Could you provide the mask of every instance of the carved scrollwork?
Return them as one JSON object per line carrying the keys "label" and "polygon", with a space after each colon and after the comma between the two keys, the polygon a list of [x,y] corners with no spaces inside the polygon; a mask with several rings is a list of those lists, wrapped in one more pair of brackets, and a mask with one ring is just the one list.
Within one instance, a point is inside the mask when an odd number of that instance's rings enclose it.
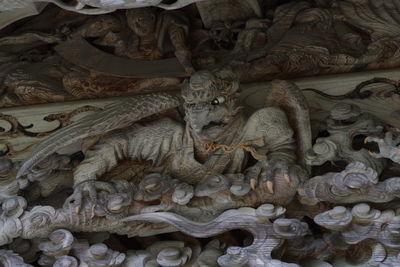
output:
{"label": "carved scrollwork", "polygon": [[101,110],[101,108],[85,105],[87,106],[80,107],[70,112],[66,112],[57,114],[51,114],[43,118],[44,121],[51,122],[58,121],[58,126],[50,130],[39,132],[28,130],[34,127],[36,123],[28,124],[30,125],[25,126],[19,122],[18,118],[11,115],[0,114],[0,121],[4,121],[10,125],[9,129],[7,129],[0,127],[0,136],[3,137],[0,141],[0,146],[2,146],[0,153],[1,158],[12,158],[24,153],[32,148],[35,144],[29,144],[22,149],[16,148],[16,144],[6,141],[11,138],[22,137],[43,138],[47,136],[61,128],[71,124],[72,122],[72,118],[81,113],[88,112],[96,112]]}
{"label": "carved scrollwork", "polygon": [[208,266],[213,267],[217,267],[218,265],[217,261],[220,256],[222,256],[224,249],[224,244],[221,244],[218,240],[214,240],[210,242],[209,242],[203,249],[201,253],[200,253],[196,263],[201,266],[205,265]]}
{"label": "carved scrollwork", "polygon": [[[42,266],[166,266],[221,267],[334,265],[339,261],[368,266],[398,266],[400,245],[398,199],[400,195],[400,140],[395,118],[387,120],[365,104],[376,98],[398,101],[400,83],[392,78],[373,78],[359,84],[351,92],[330,95],[347,88],[338,88],[329,92],[310,89],[306,100],[299,87],[290,82],[271,79],[346,72],[400,66],[399,26],[400,16],[399,0],[287,1],[224,0],[202,1],[107,1],[89,0],[49,1],[75,12],[108,15],[88,16],[67,13],[52,5],[41,15],[6,30],[0,39],[0,106],[4,107],[119,96],[125,97],[70,103],[77,109],[61,104],[1,110],[0,149],[4,152],[0,161],[0,260],[10,265],[38,264]],[[307,101],[313,98],[328,101],[344,100],[332,107],[321,106],[329,115],[311,113]],[[26,120],[20,112],[30,112],[31,108],[45,112],[41,122]],[[245,109],[241,97],[247,90],[240,82],[254,82],[255,101],[248,95]],[[151,8],[132,8],[147,6],[173,8],[192,2],[197,4],[174,12]],[[40,142],[28,157],[24,155],[34,142]],[[348,80],[337,77],[335,85],[347,85]],[[57,125],[50,129],[34,130],[47,123]],[[396,108],[390,107],[386,113],[397,114]],[[52,30],[41,21],[46,17]],[[382,90],[372,90],[378,84],[383,85]],[[361,72],[357,77],[370,76]],[[113,13],[117,9],[128,9]]]}
{"label": "carved scrollwork", "polygon": [[2,228],[1,226],[0,244],[2,245],[10,243],[13,239],[19,236],[23,227],[23,225],[20,218],[24,211],[27,205],[27,203],[25,199],[21,197],[17,196],[18,197],[13,197],[8,199],[3,202],[2,207],[2,213],[1,220]]}
{"label": "carved scrollwork", "polygon": [[3,249],[1,250],[0,251],[0,263],[5,267],[19,266],[24,267],[32,267],[32,265],[28,264],[25,263],[22,257],[19,256],[13,252],[9,250],[5,250]]}
{"label": "carved scrollwork", "polygon": [[311,89],[311,88],[304,89],[304,91],[311,91],[330,99],[338,100],[351,99],[363,99],[371,97],[374,95],[374,92],[370,90],[366,90],[362,91],[364,87],[365,87],[372,84],[379,83],[388,84],[394,86],[393,90],[391,90],[385,93],[385,97],[390,97],[394,94],[400,94],[400,85],[399,81],[392,80],[387,78],[373,78],[373,79],[365,81],[357,85],[355,89],[343,95],[338,95],[334,96],[326,94],[315,89]]}
{"label": "carved scrollwork", "polygon": [[77,256],[81,262],[90,266],[97,267],[106,266],[110,266],[115,267],[122,266],[122,264],[125,260],[126,254],[117,252],[110,249],[104,244],[94,244],[87,249],[80,252],[77,252]]}
{"label": "carved scrollwork", "polygon": [[181,205],[185,205],[189,203],[189,201],[193,198],[194,194],[194,191],[193,186],[183,183],[179,184],[178,184],[175,189],[172,196],[172,201],[176,203]]}
{"label": "carved scrollwork", "polygon": [[222,175],[211,175],[206,178],[204,182],[196,186],[195,196],[201,197],[204,196],[212,197],[212,195],[217,196],[219,192],[226,190],[229,188],[229,183],[226,177]]}
{"label": "carved scrollwork", "polygon": [[37,137],[39,138],[44,137],[61,128],[70,125],[72,122],[72,118],[80,113],[92,111],[97,112],[102,109],[97,107],[87,105],[78,108],[70,112],[67,112],[55,114],[51,114],[44,117],[43,120],[49,122],[57,121],[59,124],[59,126],[51,130],[44,132],[38,132],[38,133],[27,130],[31,128],[35,125],[32,124],[25,126],[20,123],[16,117],[9,115],[4,114],[0,114],[0,121],[4,121],[8,122],[11,126],[9,130],[5,130],[4,128],[0,128],[0,136],[7,137],[26,136],[33,137]]}
{"label": "carved scrollwork", "polygon": [[398,217],[394,210],[390,210],[380,211],[372,208],[367,204],[356,204],[353,208],[347,208],[338,206],[333,209],[317,215],[314,219],[316,223],[328,229],[339,231],[344,242],[351,244],[356,244],[367,239],[372,239],[377,241],[390,248],[396,248],[400,247],[398,232],[399,225],[398,221]]}
{"label": "carved scrollwork", "polygon": [[59,127],[53,130],[54,131],[58,129],[69,125],[73,123],[72,118],[77,115],[84,112],[90,112],[88,111],[97,112],[102,110],[102,109],[98,107],[87,105],[80,107],[70,112],[66,113],[51,114],[43,118],[43,120],[50,122],[57,121],[59,122]]}
{"label": "carved scrollwork", "polygon": [[170,190],[171,190],[172,186],[171,182],[172,178],[170,176],[166,176],[156,173],[155,174],[151,174],[143,178],[144,179],[140,182],[138,190],[135,196],[135,200],[150,201],[157,200],[155,199],[160,199],[163,194]]}
{"label": "carved scrollwork", "polygon": [[74,243],[74,238],[70,232],[62,229],[52,232],[49,238],[50,240],[39,244],[39,248],[43,253],[44,255],[49,256],[56,258],[58,258],[62,256],[68,255],[72,247],[73,241]]}
{"label": "carved scrollwork", "polygon": [[157,222],[166,222],[183,232],[196,237],[205,237],[210,236],[239,227],[243,227],[254,235],[254,240],[252,245],[243,248],[233,247],[227,249],[227,254],[218,258],[218,263],[223,266],[233,266],[227,264],[233,264],[237,266],[242,266],[246,264],[254,264],[260,259],[265,265],[272,261],[271,254],[273,248],[279,245],[278,238],[289,239],[306,235],[308,232],[308,225],[293,219],[278,219],[273,222],[262,222],[256,214],[256,210],[248,208],[243,209],[226,211],[214,220],[205,224],[201,224],[191,221],[172,213],[162,212],[137,215],[129,217],[123,220],[127,222],[144,221]]}
{"label": "carved scrollwork", "polygon": [[304,183],[304,184],[299,190],[301,201],[306,204],[315,204],[321,201],[328,201],[332,203],[355,203],[365,201],[376,202],[381,203],[390,201],[397,197],[400,184],[400,180],[398,177],[394,177],[381,182],[378,181],[378,175],[375,170],[359,162],[355,162],[348,164],[345,170],[335,173],[330,173],[320,176],[314,177]]}
{"label": "carved scrollwork", "polygon": [[350,163],[358,161],[375,170],[380,174],[386,165],[386,161],[376,158],[371,157],[369,150],[365,148],[358,149],[354,149],[353,144],[355,137],[361,135],[378,135],[383,133],[385,124],[370,114],[366,113],[362,113],[358,106],[341,103],[335,105],[330,112],[330,115],[327,121],[327,131],[330,136],[318,138],[312,148],[306,154],[305,159],[307,164],[317,166],[330,161],[343,161]]}
{"label": "carved scrollwork", "polygon": [[79,267],[77,259],[71,256],[61,256],[54,262],[53,266],[56,267],[66,267],[64,266],[71,267]]}

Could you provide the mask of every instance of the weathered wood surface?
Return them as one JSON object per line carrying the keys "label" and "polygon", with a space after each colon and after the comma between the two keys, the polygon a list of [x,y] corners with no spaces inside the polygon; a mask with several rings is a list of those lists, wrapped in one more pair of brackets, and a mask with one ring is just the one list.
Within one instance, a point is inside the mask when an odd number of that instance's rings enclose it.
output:
{"label": "weathered wood surface", "polygon": [[[218,1],[211,0],[207,1],[203,1],[196,3],[198,9],[204,24],[207,28],[211,27],[213,23],[217,21],[232,20],[243,20],[251,18],[256,16],[258,17],[262,17],[262,10],[260,6],[259,1],[255,0],[246,0],[242,1],[232,0],[226,0]],[[225,7],[229,6],[229,8]]]}
{"label": "weathered wood surface", "polygon": [[[311,91],[303,90],[309,88],[313,88],[326,94],[337,96],[351,92],[359,84],[365,81],[375,78],[387,78],[395,81],[400,80],[400,69],[385,70],[357,73],[318,76],[306,78],[296,79],[292,80],[302,89],[308,101],[311,111],[311,119],[317,119],[326,116],[333,106],[338,103],[350,103],[358,105],[364,111],[369,112],[380,118],[390,124],[396,127],[400,127],[400,94],[394,94],[389,93],[394,90],[393,86],[387,84],[377,83],[364,87],[362,91],[371,90],[373,95],[364,99],[350,99],[336,100],[327,98]],[[246,89],[242,96],[245,102],[249,105],[257,108],[261,106],[265,98],[262,96],[267,92],[260,92],[257,88],[257,84],[245,85]]]}
{"label": "weathered wood surface", "polygon": [[44,8],[48,4],[44,3],[29,3],[29,1],[17,1],[14,0],[10,1],[5,1],[4,3],[0,1],[0,29],[2,29],[14,22],[19,20],[23,18],[39,14]]}
{"label": "weathered wood surface", "polygon": [[[1,114],[12,116],[12,117],[17,119],[20,125],[25,126],[33,126],[28,129],[24,129],[30,133],[38,134],[42,133],[42,136],[33,137],[29,136],[17,129],[14,132],[10,131],[12,126],[8,121],[2,120],[0,123],[0,127],[4,128],[4,130],[0,137],[0,151],[4,153],[8,149],[12,148],[15,152],[9,152],[8,157],[15,159],[23,159],[31,149],[32,145],[43,139],[46,135],[45,133],[53,131],[59,127],[60,127],[61,121],[46,121],[45,117],[49,115],[62,113],[67,115],[67,114],[85,106],[101,108],[115,101],[116,97],[111,99],[107,99],[86,101],[67,102],[52,104],[34,105],[29,107],[5,108],[0,110]],[[80,118],[94,111],[89,111],[87,112],[80,112],[71,118],[72,121]]]}
{"label": "weathered wood surface", "polygon": [[82,38],[76,38],[58,45],[55,49],[59,54],[72,63],[89,70],[94,70],[99,73],[107,74],[111,74],[112,76],[130,78],[148,78],[169,77],[183,77],[187,76],[184,69],[176,58],[172,58],[160,60],[155,60],[151,61],[130,59],[122,57],[118,57],[104,52],[92,46]]}
{"label": "weathered wood surface", "polygon": [[[97,108],[103,108],[121,97],[113,98],[37,105],[0,109],[0,114],[11,116],[19,121],[20,126],[14,127],[14,131],[9,131],[11,128],[11,123],[4,120],[4,115],[1,119],[0,126],[5,129],[0,135],[0,152],[12,148],[13,151],[9,151],[8,157],[18,160],[23,159],[31,149],[35,143],[45,138],[46,133],[54,130],[61,126],[59,121],[46,121],[44,118],[49,115],[62,113],[66,116],[70,115],[72,121],[76,120],[83,116],[92,112]],[[314,92],[310,91],[304,91],[311,109],[311,118],[315,120],[320,120],[327,116],[330,110],[335,104],[340,102],[357,104],[363,111],[369,112],[382,119],[395,127],[400,127],[400,95],[395,93],[387,94],[394,90],[393,86],[387,84],[377,83],[367,86],[362,90],[371,90],[373,95],[365,99],[351,99],[337,100],[329,99]],[[302,89],[313,88],[330,95],[342,95],[352,91],[360,83],[376,77],[383,77],[395,80],[400,80],[400,69],[392,69],[379,71],[323,76],[292,80]],[[244,84],[243,89],[242,98],[246,105],[256,108],[261,107],[264,100],[266,92],[260,91],[257,84]],[[31,126],[32,126],[21,130],[21,126]],[[70,113],[78,109],[78,112]],[[38,133],[38,136],[31,136]]]}

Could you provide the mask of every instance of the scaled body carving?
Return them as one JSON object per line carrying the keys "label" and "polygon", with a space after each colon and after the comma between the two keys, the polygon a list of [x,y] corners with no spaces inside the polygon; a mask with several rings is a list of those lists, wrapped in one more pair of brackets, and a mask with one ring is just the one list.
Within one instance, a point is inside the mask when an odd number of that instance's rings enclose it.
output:
{"label": "scaled body carving", "polygon": [[[38,206],[28,210],[22,196],[6,200],[2,205],[10,209],[2,218],[3,225],[11,225],[2,234],[3,245],[18,237],[29,239],[48,236],[52,231],[62,228],[81,232],[102,231],[133,236],[144,236],[171,232],[177,229],[190,234],[194,234],[173,221],[178,220],[193,220],[194,224],[203,222],[212,225],[221,220],[220,233],[237,227],[230,228],[228,221],[243,217],[246,213],[225,210],[247,207],[256,207],[259,203],[272,203],[286,206],[293,198],[299,185],[308,176],[301,159],[306,149],[310,147],[309,131],[306,124],[299,125],[300,120],[307,122],[308,115],[304,99],[295,85],[282,81],[273,81],[266,89],[270,93],[265,102],[266,107],[245,116],[238,100],[239,82],[217,78],[209,71],[198,71],[182,87],[181,95],[162,93],[134,97],[118,102],[57,131],[46,139],[20,168],[18,175],[38,184],[51,180],[51,186],[46,186],[38,194],[44,197],[64,191],[73,168],[73,194],[65,200],[64,207],[56,209],[50,206]],[[106,182],[108,175],[120,166],[124,160],[136,160],[149,163],[146,176],[127,176],[125,180]],[[260,262],[267,264],[273,258],[260,254],[251,246],[243,250],[238,248],[228,249],[227,254],[218,260],[222,266],[229,266],[238,260],[234,254],[243,254],[242,264]],[[83,150],[84,158],[80,163],[75,163],[53,153],[62,147],[86,138],[97,137],[98,141]],[[305,224],[299,224],[301,231],[292,235],[288,229],[301,222],[293,222],[288,218],[274,221],[273,232],[281,238],[292,238],[306,233]],[[179,106],[183,99],[184,123],[166,117],[137,123],[139,120],[161,111]],[[263,217],[260,222],[281,216],[286,209],[267,204],[251,212],[251,217]],[[72,260],[64,253],[53,252],[49,243],[43,243],[40,247],[44,254],[42,261]],[[254,228],[252,232],[256,237],[261,234],[266,246],[270,249],[270,244],[279,247],[280,242]],[[153,219],[163,214],[167,217],[164,224],[156,224]],[[77,256],[82,263],[90,259],[85,253]],[[299,132],[295,135],[293,129],[304,129],[303,133]],[[218,234],[215,229],[205,236]],[[294,110],[298,112],[291,115],[286,110]],[[282,90],[287,93],[281,97]],[[255,246],[262,246],[256,241]]]}
{"label": "scaled body carving", "polygon": [[[181,91],[184,102],[186,126],[167,118],[140,125],[136,124],[129,126],[136,120],[166,108],[178,106],[177,97],[170,95],[151,95],[127,101],[123,104],[117,103],[111,108],[96,114],[96,119],[89,117],[78,123],[62,129],[39,146],[31,159],[27,160],[20,170],[19,176],[61,147],[88,136],[104,135],[96,144],[85,153],[85,158],[74,171],[75,192],[71,199],[75,201],[78,209],[82,200],[83,191],[90,192],[92,198],[95,199],[96,179],[110,171],[122,160],[127,159],[151,161],[157,172],[165,173],[187,184],[195,185],[206,182],[216,175],[230,175],[217,178],[228,181],[232,185],[244,183],[254,189],[258,186],[264,186],[269,192],[271,201],[278,203],[285,203],[290,200],[294,193],[291,189],[291,183],[295,185],[305,178],[300,166],[296,166],[295,142],[292,129],[284,112],[276,107],[267,107],[256,112],[247,119],[241,112],[237,100],[238,83],[221,80],[206,71],[195,73]],[[251,158],[257,161],[250,168],[245,164]],[[294,86],[287,83],[276,82],[281,88]],[[199,196],[209,196],[210,193],[194,192]],[[107,134],[108,131],[124,127],[128,125],[127,129],[117,130]],[[157,101],[165,101],[161,106],[157,106]],[[274,182],[283,178],[284,182]],[[293,98],[293,102],[302,100]],[[130,118],[130,111],[135,117]],[[102,117],[103,112],[108,117]]]}

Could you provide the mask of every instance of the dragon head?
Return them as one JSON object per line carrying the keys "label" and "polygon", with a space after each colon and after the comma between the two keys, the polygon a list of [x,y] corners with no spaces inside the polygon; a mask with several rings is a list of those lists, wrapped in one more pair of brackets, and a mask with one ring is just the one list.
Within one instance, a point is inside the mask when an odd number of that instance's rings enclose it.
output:
{"label": "dragon head", "polygon": [[220,79],[216,77],[209,71],[198,71],[192,75],[190,79],[184,84],[182,91],[182,96],[184,100],[185,115],[185,119],[195,134],[202,140],[215,140],[225,132],[234,121],[239,109],[237,102],[238,96],[239,83],[235,81],[229,81]]}

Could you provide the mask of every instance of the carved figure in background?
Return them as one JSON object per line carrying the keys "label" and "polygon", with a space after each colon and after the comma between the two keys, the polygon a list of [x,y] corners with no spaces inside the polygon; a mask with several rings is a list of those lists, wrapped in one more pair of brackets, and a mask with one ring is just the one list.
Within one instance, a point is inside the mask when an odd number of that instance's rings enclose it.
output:
{"label": "carved figure in background", "polygon": [[[4,105],[66,101],[70,100],[114,94],[123,94],[124,90],[105,94],[108,85],[113,84],[116,77],[143,78],[143,73],[132,71],[126,77],[126,72],[113,73],[110,69],[124,69],[124,60],[118,57],[112,57],[120,59],[110,65],[110,57],[102,63],[109,68],[96,69],[92,64],[89,68],[83,63],[98,62],[99,54],[94,53],[90,58],[72,56],[72,50],[79,50],[70,43],[80,37],[103,49],[107,53],[131,58],[133,63],[131,70],[141,69],[140,62],[133,59],[176,59],[173,70],[179,73],[172,77],[189,75],[195,71],[192,62],[192,53],[196,68],[213,70],[222,77],[237,77],[242,82],[269,80],[275,78],[345,72],[356,70],[400,66],[400,56],[398,44],[398,7],[395,0],[389,0],[384,3],[369,1],[320,1],[314,4],[304,1],[291,1],[282,5],[271,4],[277,7],[268,11],[264,18],[257,0],[249,0],[250,5],[258,6],[257,18],[251,18],[246,21],[228,18],[229,12],[222,12],[223,17],[210,21],[210,25],[203,26],[194,8],[176,11],[161,11],[148,7],[127,10],[124,17],[117,13],[77,18],[78,23],[68,21],[64,24],[58,21],[59,26],[55,33],[49,34],[47,27],[43,32],[25,31],[0,38],[0,46],[5,46],[10,54],[0,55],[0,62],[4,63],[0,79],[5,86],[7,93],[3,100]],[[84,71],[48,56],[60,48],[61,44],[67,44],[63,55],[64,59],[80,58],[82,64],[72,63],[90,71]],[[129,86],[121,85],[130,92],[146,87],[156,87],[166,80],[127,81],[136,84]],[[146,77],[167,77],[161,72],[169,67],[167,62],[157,62],[159,69],[145,68]],[[160,1],[150,2],[112,2],[108,5],[128,6],[132,3],[138,6],[158,5]],[[208,7],[212,7],[212,1],[204,1],[197,10],[201,18],[208,17],[203,14]],[[33,47],[41,51],[35,60],[28,60],[27,65],[21,64],[31,52]],[[106,4],[95,0],[80,3],[100,7]],[[57,0],[55,3],[75,9],[71,1],[67,4]],[[219,5],[225,6],[229,11],[229,1],[220,1]],[[97,8],[85,8],[81,10],[93,11]],[[98,73],[103,73],[113,77],[104,77]],[[22,46],[29,51],[17,50]],[[58,70],[51,64],[57,64]],[[86,88],[79,91],[75,88]],[[100,87],[95,89],[89,87]]]}
{"label": "carved figure in background", "polygon": [[129,57],[133,59],[145,59],[149,60],[160,59],[167,53],[174,52],[178,60],[190,75],[194,70],[191,63],[191,53],[187,45],[187,37],[189,30],[189,21],[183,12],[175,11],[165,11],[160,13],[151,8],[129,9],[125,12],[126,24],[113,15],[104,15],[87,19],[79,28],[69,27],[65,27],[61,29],[55,34],[51,34],[27,32],[13,36],[7,36],[0,39],[0,46],[14,45],[19,44],[30,46],[44,43],[55,44],[64,42],[71,38],[81,37],[87,39],[92,39],[95,44],[100,45],[114,47],[116,55]]}
{"label": "carved figure in background", "polygon": [[[153,60],[168,56],[175,55],[189,75],[194,71],[191,61],[191,53],[188,48],[186,40],[189,28],[188,19],[179,11],[158,13],[150,8],[128,10],[125,17],[127,21],[123,22],[113,15],[103,15],[84,19],[81,26],[67,25],[60,28],[53,34],[29,31],[10,36],[0,37],[0,46],[10,53],[3,54],[0,59],[2,72],[0,76],[0,82],[2,83],[4,95],[1,101],[2,106],[66,101],[84,98],[88,98],[132,92],[146,90],[150,91],[160,87],[180,84],[179,78],[127,79],[109,76],[77,66],[68,62],[68,56],[61,54],[67,61],[51,51],[42,52],[41,46],[45,44],[54,45],[57,52],[57,44],[67,44],[69,40],[84,38],[99,46],[114,47],[114,53],[119,56],[141,59]],[[85,60],[90,61],[95,59],[89,57]],[[140,61],[136,67],[140,68]]]}
{"label": "carved figure in background", "polygon": [[15,175],[17,171],[18,167],[9,159],[0,159],[0,204],[6,199],[17,195],[19,190],[25,188],[28,184],[28,180],[24,178],[25,179],[15,179]]}
{"label": "carved figure in background", "polygon": [[77,29],[71,36],[77,35],[86,38],[97,38],[94,43],[102,46],[113,47],[115,55],[137,59],[154,60],[163,58],[167,54],[173,52],[186,71],[189,75],[194,72],[191,60],[191,53],[187,44],[187,37],[189,30],[189,21],[185,14],[179,11],[170,11],[158,12],[154,9],[150,8],[141,8],[139,9],[130,9],[125,12],[126,24],[119,21],[116,17],[109,15],[100,16],[90,20],[84,25]]}
{"label": "carved figure in background", "polygon": [[[61,130],[40,145],[36,149],[20,170],[20,176],[63,146],[73,143],[88,136],[103,135],[102,139],[91,149],[85,153],[85,159],[76,169],[74,173],[75,192],[72,197],[78,210],[85,190],[89,193],[94,201],[96,197],[96,179],[117,165],[119,160],[128,159],[151,160],[154,166],[161,167],[161,171],[189,184],[196,185],[209,176],[221,174],[245,174],[244,183],[249,183],[254,190],[259,185],[267,189],[272,198],[285,202],[292,198],[293,192],[289,188],[305,178],[296,163],[302,160],[296,158],[296,147],[293,131],[283,110],[276,107],[268,107],[258,110],[247,119],[242,113],[237,101],[239,83],[219,79],[207,71],[201,71],[194,74],[181,90],[184,103],[186,126],[167,118],[142,125],[133,124],[136,120],[166,109],[178,106],[181,99],[177,96],[165,94],[144,96],[140,98],[128,99],[122,103],[117,103],[109,108]],[[302,95],[294,85],[277,81],[272,84],[269,100],[270,104],[298,110],[291,121],[297,129],[303,129],[304,134],[297,134],[300,144],[298,148],[300,157],[310,142],[309,127],[307,132],[308,112],[302,102]],[[249,167],[247,163],[252,157],[257,163]],[[287,95],[281,98],[281,90],[287,91]]]}
{"label": "carved figure in background", "polygon": [[[308,3],[304,1],[294,1],[280,6],[275,10],[272,25],[265,30],[268,41],[265,45],[256,47],[247,57],[247,61],[252,63],[248,72],[241,70],[241,74],[250,75],[247,79],[253,76],[255,80],[273,74],[279,75],[279,72],[308,75],[319,73],[322,67],[342,65],[348,56],[350,58],[360,56],[357,47],[353,47],[339,38],[336,29],[337,18],[332,9],[320,8],[314,8]],[[343,32],[351,30],[342,25]]]}
{"label": "carved figure in background", "polygon": [[271,21],[267,19],[253,19],[246,20],[245,28],[241,31],[239,33],[232,52],[235,56],[240,57],[246,59],[252,48],[257,47],[261,47],[267,45],[268,36],[267,35],[267,31],[270,26]]}
{"label": "carved figure in background", "polygon": [[140,9],[133,9],[126,11],[126,16],[128,25],[135,35],[131,36],[130,40],[126,44],[124,51],[118,53],[121,55],[125,55],[132,58],[157,59],[161,58],[167,52],[168,43],[173,46],[175,55],[188,74],[192,74],[194,71],[191,61],[191,53],[187,45],[186,37],[187,37],[189,30],[189,24],[188,20],[183,13],[175,12],[164,12],[157,14],[152,8],[144,8]]}
{"label": "carved figure in background", "polygon": [[398,233],[399,225],[398,221],[399,217],[395,210],[386,209],[382,211],[373,208],[365,203],[361,203],[349,208],[341,206],[337,206],[332,209],[319,214],[313,218],[316,223],[325,228],[340,232],[340,236],[343,241],[348,244],[356,244],[367,239],[372,239],[379,242],[388,248],[399,248],[399,235]]}

